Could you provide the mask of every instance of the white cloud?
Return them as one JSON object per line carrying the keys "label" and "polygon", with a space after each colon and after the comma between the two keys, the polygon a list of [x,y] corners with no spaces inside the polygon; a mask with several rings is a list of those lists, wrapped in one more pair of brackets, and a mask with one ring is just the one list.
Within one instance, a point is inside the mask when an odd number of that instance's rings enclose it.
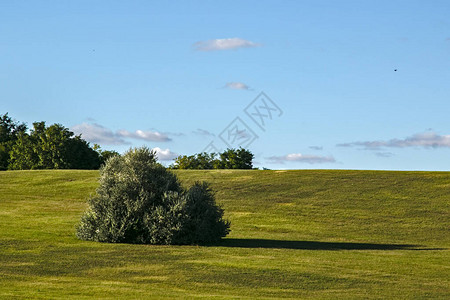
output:
{"label": "white cloud", "polygon": [[126,130],[119,130],[116,135],[127,138],[139,139],[147,141],[166,142],[171,140],[167,135],[156,131],[150,131],[136,130],[135,132],[131,132]]}
{"label": "white cloud", "polygon": [[157,156],[159,160],[164,161],[169,161],[174,159],[179,156],[178,155],[168,149],[164,149],[164,150],[158,147],[156,147],[151,150],[155,151]]}
{"label": "white cloud", "polygon": [[226,83],[225,88],[229,89],[240,90],[251,90],[251,88],[247,85],[243,83],[239,82],[228,82],[230,83]]}
{"label": "white cloud", "polygon": [[207,51],[226,50],[230,50],[242,48],[246,48],[257,47],[261,46],[261,44],[239,38],[227,38],[223,39],[216,39],[196,42],[193,46],[194,46],[195,50],[200,51]]}
{"label": "white cloud", "polygon": [[432,131],[422,133],[418,133],[406,138],[402,139],[393,139],[386,141],[363,141],[348,143],[339,144],[336,146],[345,147],[361,146],[366,150],[377,150],[386,147],[400,148],[411,147],[438,148],[445,148],[450,147],[450,135],[440,135]]}
{"label": "white cloud", "polygon": [[111,145],[118,145],[129,144],[124,139],[113,132],[109,129],[102,126],[96,123],[83,123],[74,126],[70,129],[77,135],[81,134],[81,137],[86,140],[93,143]]}
{"label": "white cloud", "polygon": [[274,156],[266,158],[268,159],[270,163],[282,163],[282,164],[286,162],[302,162],[311,164],[322,163],[332,163],[336,162],[334,158],[331,156],[324,156],[310,155],[298,153],[291,153],[293,154],[289,154],[282,156]]}
{"label": "white cloud", "polygon": [[81,134],[82,138],[89,142],[107,145],[118,145],[131,144],[125,139],[139,139],[147,141],[158,142],[166,142],[171,140],[166,134],[155,131],[150,131],[136,130],[135,132],[131,132],[126,130],[120,130],[115,132],[99,124],[95,123],[84,123],[73,126],[71,129],[77,135]]}

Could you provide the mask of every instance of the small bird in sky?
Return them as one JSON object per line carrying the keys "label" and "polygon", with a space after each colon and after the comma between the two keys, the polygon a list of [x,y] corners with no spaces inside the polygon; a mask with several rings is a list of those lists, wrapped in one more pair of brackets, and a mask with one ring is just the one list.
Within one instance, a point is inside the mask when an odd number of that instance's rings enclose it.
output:
{"label": "small bird in sky", "polygon": [[394,69],[395,72],[397,72],[397,69]]}

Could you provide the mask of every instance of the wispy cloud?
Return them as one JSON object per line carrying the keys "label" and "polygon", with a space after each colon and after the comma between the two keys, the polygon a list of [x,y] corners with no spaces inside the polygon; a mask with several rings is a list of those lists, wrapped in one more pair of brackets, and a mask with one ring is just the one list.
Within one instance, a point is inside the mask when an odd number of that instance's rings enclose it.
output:
{"label": "wispy cloud", "polygon": [[95,123],[83,123],[74,126],[70,129],[77,135],[81,134],[82,138],[90,142],[99,144],[114,145],[118,145],[129,144],[123,138],[115,133],[111,130],[99,124]]}
{"label": "wispy cloud", "polygon": [[198,128],[198,129],[192,132],[193,133],[197,135],[208,137],[213,137],[216,135],[206,130]]}
{"label": "wispy cloud", "polygon": [[95,143],[109,145],[120,145],[129,144],[131,143],[125,139],[138,139],[147,141],[158,142],[167,142],[172,140],[165,134],[155,131],[149,131],[137,130],[133,132],[125,130],[120,130],[115,132],[99,124],[95,123],[83,123],[74,126],[70,129],[76,134],[81,134],[82,138],[90,142]]}
{"label": "wispy cloud", "polygon": [[309,148],[313,150],[323,150],[323,147],[321,146],[310,146]]}
{"label": "wispy cloud", "polygon": [[193,46],[197,51],[209,51],[226,50],[230,50],[242,48],[248,48],[257,47],[261,46],[261,44],[246,40],[239,38],[226,38],[224,39],[216,39],[196,42]]}
{"label": "wispy cloud", "polygon": [[224,87],[224,88],[236,90],[252,90],[249,86],[243,83],[239,82],[228,82]]}
{"label": "wispy cloud", "polygon": [[418,133],[406,138],[402,139],[393,139],[386,141],[362,141],[347,143],[338,144],[337,146],[343,147],[347,147],[362,146],[366,150],[377,150],[386,147],[402,148],[411,147],[436,148],[443,148],[450,147],[450,135],[440,135],[432,131],[422,133]]}
{"label": "wispy cloud", "polygon": [[271,163],[279,163],[283,164],[286,162],[300,162],[312,164],[325,163],[333,163],[337,161],[331,156],[324,156],[310,155],[298,153],[291,153],[293,154],[289,154],[282,156],[272,156],[267,158],[267,160]]}
{"label": "wispy cloud", "polygon": [[159,160],[164,161],[169,161],[175,159],[178,155],[168,149],[162,149],[158,147],[156,147],[151,150],[155,151],[157,156]]}
{"label": "wispy cloud", "polygon": [[377,155],[375,156],[386,158],[394,156],[394,154],[390,152],[378,152],[374,154]]}
{"label": "wispy cloud", "polygon": [[168,136],[179,136],[177,137],[185,136],[185,134],[180,132],[162,132],[160,133]]}

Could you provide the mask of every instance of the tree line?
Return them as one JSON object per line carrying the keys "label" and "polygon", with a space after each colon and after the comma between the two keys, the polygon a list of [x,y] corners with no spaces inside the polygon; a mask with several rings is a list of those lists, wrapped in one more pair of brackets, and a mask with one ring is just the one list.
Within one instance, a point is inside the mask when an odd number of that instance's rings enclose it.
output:
{"label": "tree line", "polygon": [[[72,131],[60,124],[53,124],[48,127],[44,121],[33,123],[33,127],[29,131],[26,124],[15,121],[7,113],[0,116],[0,170],[52,169],[98,169],[111,157],[120,155],[115,151],[102,150],[96,143],[92,146],[79,135],[75,135]],[[169,168],[176,169],[252,169],[254,155],[248,149],[240,148],[238,149],[228,149],[220,153],[208,153],[204,152],[192,155],[181,155],[177,157]]]}
{"label": "tree line", "polygon": [[254,156],[250,151],[241,147],[238,149],[228,149],[220,153],[208,153],[204,152],[188,156],[186,155],[181,155],[175,158],[174,164],[169,167],[175,169],[252,169],[253,165],[252,163]]}

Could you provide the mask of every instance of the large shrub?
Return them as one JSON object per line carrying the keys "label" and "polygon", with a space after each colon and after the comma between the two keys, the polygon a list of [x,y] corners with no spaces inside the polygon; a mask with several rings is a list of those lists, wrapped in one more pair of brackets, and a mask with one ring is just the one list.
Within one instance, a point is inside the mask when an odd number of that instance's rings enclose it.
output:
{"label": "large shrub", "polygon": [[140,243],[149,244],[194,244],[215,242],[229,233],[229,222],[222,219],[223,210],[215,204],[214,195],[206,183],[197,183],[187,190],[183,189],[175,175],[157,162],[155,153],[144,147],[130,150],[123,155],[111,157],[101,169],[100,184],[96,194],[89,199],[89,208],[83,216],[77,230],[77,236],[82,239],[104,242]]}

